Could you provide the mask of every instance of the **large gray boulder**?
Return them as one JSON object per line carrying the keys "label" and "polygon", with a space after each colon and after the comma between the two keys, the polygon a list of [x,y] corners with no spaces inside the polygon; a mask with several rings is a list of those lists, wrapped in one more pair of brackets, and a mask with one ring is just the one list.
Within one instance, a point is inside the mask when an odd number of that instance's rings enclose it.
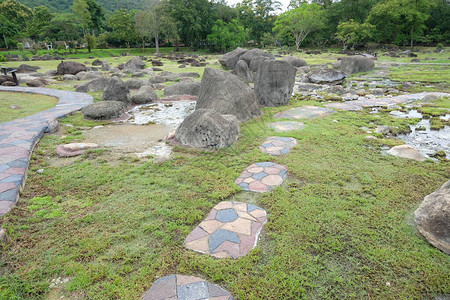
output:
{"label": "large gray boulder", "polygon": [[83,64],[78,62],[68,61],[62,61],[57,67],[57,74],[60,75],[64,75],[68,74],[75,75],[80,72],[85,71],[87,71],[87,67]]}
{"label": "large gray boulder", "polygon": [[38,68],[39,69],[41,68],[37,66],[26,65],[28,64],[22,64],[16,69],[16,73],[32,73],[37,72]]}
{"label": "large gray boulder", "polygon": [[179,82],[165,88],[164,91],[164,96],[183,95],[190,95],[197,96],[199,92],[200,88],[200,82]]}
{"label": "large gray boulder", "polygon": [[132,58],[124,64],[123,69],[124,71],[129,72],[135,71],[137,70],[141,70],[145,68],[145,63],[138,57],[134,57]]}
{"label": "large gray boulder", "polygon": [[260,105],[272,107],[286,105],[291,97],[293,90],[297,68],[284,61],[267,60],[262,63],[256,75],[254,89],[255,87],[255,93]]}
{"label": "large gray boulder", "polygon": [[109,64],[105,59],[103,62],[102,60],[102,64],[101,67],[102,71],[110,71],[111,68]]}
{"label": "large gray boulder", "polygon": [[222,115],[215,110],[207,109],[198,109],[188,116],[185,119],[181,125],[177,129],[175,135],[176,140],[185,145],[197,148],[223,148],[228,147],[234,143],[237,139],[239,134],[239,123],[236,117],[232,115]]}
{"label": "large gray boulder", "polygon": [[332,69],[317,69],[312,71],[307,74],[307,78],[313,83],[320,84],[336,84],[344,82],[342,81],[348,76],[344,72]]}
{"label": "large gray boulder", "polygon": [[225,54],[218,59],[223,68],[227,69],[232,70],[239,59],[239,58],[249,50],[241,48],[239,48],[239,47],[234,50]]}
{"label": "large gray boulder", "polygon": [[267,60],[271,60],[270,58],[263,56],[257,56],[259,57],[254,57],[250,62],[249,67],[250,71],[254,72],[255,73],[257,72],[260,66],[263,62]]}
{"label": "large gray boulder", "polygon": [[142,86],[149,85],[148,81],[143,80],[139,79],[132,78],[124,82],[128,89],[140,89]]}
{"label": "large gray boulder", "polygon": [[253,81],[253,78],[252,73],[249,68],[246,62],[242,60],[239,60],[236,64],[233,70],[233,74],[234,74],[240,78],[244,83],[248,84],[248,83]]}
{"label": "large gray boulder", "polygon": [[76,88],[76,92],[81,92],[86,93],[91,92],[104,91],[104,90],[107,86],[109,82],[109,78],[98,78],[85,83],[84,83],[80,85]]}
{"label": "large gray boulder", "polygon": [[151,86],[142,86],[138,91],[138,92],[133,95],[132,96],[132,102],[138,104],[144,104],[153,102],[157,100],[157,96],[154,90]]}
{"label": "large gray boulder", "polygon": [[248,64],[246,65],[250,65],[251,60],[255,57],[266,57],[269,59],[274,60],[275,58],[273,54],[266,52],[260,49],[252,49],[243,54],[240,58],[240,59],[245,61]]}
{"label": "large gray boulder", "polygon": [[166,81],[163,77],[159,75],[156,75],[152,77],[149,80],[149,82],[152,84],[164,83]]}
{"label": "large gray boulder", "polygon": [[131,99],[129,90],[125,85],[120,78],[115,77],[111,77],[104,91],[103,98],[104,102],[109,100],[114,101],[120,101],[126,104],[130,104],[131,103]]}
{"label": "large gray boulder", "polygon": [[295,67],[303,67],[308,65],[305,60],[302,59],[298,57],[290,56],[286,56],[282,58],[282,60],[287,62],[294,66]]}
{"label": "large gray boulder", "polygon": [[230,114],[236,116],[241,123],[261,115],[261,113],[257,99],[255,94],[251,88],[243,82],[236,76],[225,71],[211,68],[205,68],[196,105],[196,109],[212,109],[224,115]]}
{"label": "large gray boulder", "polygon": [[83,108],[82,111],[83,117],[89,119],[108,119],[117,118],[124,114],[125,110],[127,106],[126,104],[120,101],[99,101],[99,102],[91,104]]}
{"label": "large gray boulder", "polygon": [[340,70],[345,73],[349,75],[354,73],[363,72],[367,72],[373,70],[375,65],[374,61],[371,59],[363,56],[356,55],[354,56],[345,57],[341,58]]}
{"label": "large gray boulder", "polygon": [[414,220],[420,233],[434,246],[450,256],[450,181],[448,181],[438,189],[438,190],[427,196],[426,196],[421,204],[414,214]]}

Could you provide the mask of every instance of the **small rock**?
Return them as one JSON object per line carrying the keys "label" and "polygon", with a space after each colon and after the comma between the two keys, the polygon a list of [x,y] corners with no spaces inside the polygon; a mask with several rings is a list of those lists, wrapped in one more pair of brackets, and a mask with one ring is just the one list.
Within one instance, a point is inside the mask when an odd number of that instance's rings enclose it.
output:
{"label": "small rock", "polygon": [[390,150],[386,152],[391,155],[403,158],[411,159],[419,161],[424,161],[425,157],[417,150],[411,146],[409,145],[399,145],[401,146],[396,146],[390,149]]}

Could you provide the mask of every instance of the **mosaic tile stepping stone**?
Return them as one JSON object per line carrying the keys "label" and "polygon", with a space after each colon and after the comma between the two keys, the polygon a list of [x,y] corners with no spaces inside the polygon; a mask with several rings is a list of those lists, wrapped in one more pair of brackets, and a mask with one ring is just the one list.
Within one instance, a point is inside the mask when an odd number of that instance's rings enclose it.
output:
{"label": "mosaic tile stepping stone", "polygon": [[250,165],[246,170],[245,169],[242,173],[235,181],[235,184],[239,185],[243,190],[262,193],[271,191],[274,188],[282,184],[286,176],[287,172],[287,168],[281,165],[270,162],[261,162]]}
{"label": "mosaic tile stepping stone", "polygon": [[71,143],[69,144],[61,145],[56,148],[56,152],[59,156],[64,157],[71,157],[80,155],[84,153],[86,149],[91,149],[96,148],[99,146],[97,144],[93,143]]}
{"label": "mosaic tile stepping stone", "polygon": [[206,281],[200,278],[192,276],[176,275],[170,275],[159,279],[153,283],[152,287],[146,292],[142,298],[144,300],[201,300],[205,299],[214,300],[234,300],[230,293],[223,289],[219,286]]}
{"label": "mosaic tile stepping stone", "polygon": [[270,127],[276,131],[279,132],[283,132],[303,129],[304,127],[306,125],[300,122],[292,121],[281,121],[279,122],[275,122],[270,124]]}
{"label": "mosaic tile stepping stone", "polygon": [[291,151],[289,150],[296,145],[297,145],[297,140],[293,138],[287,137],[270,137],[258,148],[264,153],[266,153],[270,155],[277,156],[286,154]]}
{"label": "mosaic tile stepping stone", "polygon": [[240,202],[221,202],[212,209],[206,219],[199,224],[185,239],[185,246],[189,249],[202,253],[208,254],[217,258],[231,258],[235,259],[246,254],[256,246],[258,237],[261,230],[267,219],[265,210],[254,205]]}
{"label": "mosaic tile stepping stone", "polygon": [[286,111],[277,113],[274,118],[298,119],[310,119],[320,117],[326,117],[336,112],[333,109],[321,107],[313,106],[301,106],[303,107],[298,107],[290,109]]}

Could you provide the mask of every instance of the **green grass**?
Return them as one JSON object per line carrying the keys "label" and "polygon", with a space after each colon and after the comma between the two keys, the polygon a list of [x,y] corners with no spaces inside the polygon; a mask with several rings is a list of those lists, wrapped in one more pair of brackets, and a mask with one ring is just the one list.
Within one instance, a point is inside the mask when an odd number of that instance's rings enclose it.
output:
{"label": "green grass", "polygon": [[[15,119],[25,117],[36,113],[42,111],[46,110],[54,106],[58,101],[58,99],[53,97],[41,95],[27,93],[13,92],[0,92],[0,122],[6,122],[11,121]],[[16,109],[9,108],[14,105],[20,107]]]}
{"label": "green grass", "polygon": [[[325,119],[307,120],[305,129],[280,136],[294,136],[300,143],[288,156],[274,158],[259,152],[258,146],[265,138],[274,134],[268,127],[274,113],[295,106],[318,103],[296,99],[290,107],[264,109],[264,116],[243,125],[239,141],[227,150],[203,151],[178,147],[170,161],[154,164],[153,160],[114,155],[110,151],[89,153],[66,163],[55,155],[54,148],[62,141],[59,135],[46,135],[33,154],[25,192],[15,209],[2,220],[11,240],[3,249],[0,283],[0,299],[41,299],[48,295],[50,281],[58,276],[71,279],[58,293],[70,299],[138,299],[157,277],[175,273],[196,275],[222,285],[238,299],[367,299],[420,299],[450,293],[448,274],[450,270],[450,258],[431,246],[416,232],[412,220],[412,214],[424,197],[445,182],[450,174],[449,163],[419,162],[381,155],[379,149],[382,145],[395,145],[402,142],[390,139],[368,140],[361,125],[373,130],[379,123],[394,126],[406,125],[410,120],[392,118],[386,113],[378,117],[367,112],[339,112]],[[283,186],[259,197],[257,203],[268,211],[269,221],[264,229],[258,247],[247,256],[236,260],[218,260],[183,248],[183,239],[207,214],[214,205],[236,194],[239,189],[232,183],[243,169],[253,162],[269,160],[285,165],[289,170],[288,180]],[[78,113],[67,118],[64,122],[84,125]],[[75,134],[73,140],[83,139],[81,135]],[[43,174],[35,173],[40,167],[45,170]],[[70,137],[71,132],[61,132]]]}
{"label": "green grass", "polygon": [[450,84],[450,70],[449,66],[435,66],[421,65],[423,66],[415,65],[410,65],[408,66],[403,66],[391,69],[392,72],[389,76],[390,79],[401,82],[405,81],[414,82],[441,83]]}
{"label": "green grass", "polygon": [[[368,109],[358,112],[340,112],[323,119],[305,120],[305,129],[288,133],[276,133],[269,128],[275,113],[297,106],[324,104],[294,96],[289,106],[263,109],[262,117],[242,124],[239,140],[229,149],[207,151],[176,147],[170,161],[158,162],[151,157],[143,158],[120,154],[108,149],[89,151],[79,158],[58,158],[54,150],[61,143],[83,141],[83,128],[110,123],[84,120],[79,112],[60,120],[60,133],[44,136],[33,152],[27,176],[27,184],[16,207],[0,221],[8,233],[8,241],[0,246],[0,299],[59,299],[62,295],[67,299],[139,299],[157,278],[174,273],[199,276],[222,286],[238,299],[430,299],[437,295],[450,295],[450,258],[430,245],[414,228],[413,213],[425,196],[443,184],[450,177],[450,162],[445,160],[419,162],[383,155],[381,149],[401,144],[402,141],[374,134],[378,139],[366,139],[368,129],[372,131],[379,125],[388,125],[393,132],[406,130],[419,120],[392,118],[387,109],[372,115]],[[256,204],[267,210],[269,220],[263,230],[257,247],[247,256],[234,260],[219,260],[185,249],[182,243],[191,230],[203,220],[211,208],[221,201],[245,198],[233,182],[249,164],[270,160],[286,166],[289,171],[286,182],[272,192],[251,197]],[[257,147],[270,135],[295,137],[299,143],[289,155],[273,158],[260,152]],[[449,108],[448,99],[443,98],[422,107],[436,113]],[[164,69],[175,72],[197,71],[201,73],[204,68],[180,69],[176,63],[164,60]],[[330,62],[329,56],[336,56],[328,53],[317,56],[304,56],[308,63]],[[69,278],[69,282],[56,290],[49,290],[50,281],[58,277]],[[72,90],[77,82],[60,82],[52,83],[53,88]],[[111,57],[101,54],[114,66],[127,61],[130,57]],[[49,69],[56,69],[57,61],[35,63]],[[210,66],[221,67],[212,64],[218,57],[208,54]],[[410,73],[408,66],[397,68],[397,72]],[[439,71],[447,72],[435,66],[425,66]],[[97,100],[102,96],[98,93],[91,93]],[[448,84],[444,81],[441,86],[448,91]],[[434,90],[437,85],[429,84],[429,89]],[[82,62],[91,60],[83,57]]]}

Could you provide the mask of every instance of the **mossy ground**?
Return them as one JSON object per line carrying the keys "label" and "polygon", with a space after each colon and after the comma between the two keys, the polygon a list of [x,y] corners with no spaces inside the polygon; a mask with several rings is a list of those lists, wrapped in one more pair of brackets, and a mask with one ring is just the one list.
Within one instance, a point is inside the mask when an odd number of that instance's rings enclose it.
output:
{"label": "mossy ground", "polygon": [[[324,104],[293,97],[288,107],[264,108],[262,117],[242,124],[239,140],[229,149],[206,151],[175,147],[171,160],[156,163],[152,157],[140,158],[115,153],[107,149],[89,151],[81,157],[66,159],[57,157],[54,147],[66,141],[83,141],[83,127],[104,124],[83,120],[78,112],[61,121],[74,127],[61,126],[60,132],[45,136],[34,150],[27,176],[27,185],[17,206],[0,221],[8,233],[8,241],[1,247],[0,299],[39,299],[64,297],[68,299],[138,299],[156,278],[175,273],[199,276],[222,286],[239,299],[425,299],[440,295],[450,295],[450,258],[430,245],[414,228],[413,213],[425,196],[438,188],[450,177],[450,162],[418,162],[380,154],[381,147],[399,145],[402,141],[389,138],[367,139],[368,131],[382,125],[403,129],[414,120],[391,118],[388,111],[377,114],[366,112],[338,112],[324,119],[305,120],[306,127],[299,131],[276,133],[269,128],[275,113],[297,106]],[[254,201],[268,212],[268,222],[262,232],[258,245],[249,255],[236,260],[219,260],[187,250],[183,245],[184,238],[207,214],[215,204],[239,195],[239,189],[233,182],[249,164],[270,160],[288,168],[288,178],[284,184],[270,193],[259,195]],[[260,152],[257,147],[270,135],[295,137],[299,144],[286,156],[272,157]],[[57,277],[70,278],[68,283],[52,292],[49,288],[50,282]]]}
{"label": "mossy ground", "polygon": [[[46,110],[54,106],[58,101],[58,99],[53,97],[48,96],[25,93],[13,92],[5,92],[1,91],[0,94],[0,122],[6,122],[11,121],[15,119],[25,117],[36,113],[42,111]],[[19,107],[14,109],[10,107],[12,106]]]}

